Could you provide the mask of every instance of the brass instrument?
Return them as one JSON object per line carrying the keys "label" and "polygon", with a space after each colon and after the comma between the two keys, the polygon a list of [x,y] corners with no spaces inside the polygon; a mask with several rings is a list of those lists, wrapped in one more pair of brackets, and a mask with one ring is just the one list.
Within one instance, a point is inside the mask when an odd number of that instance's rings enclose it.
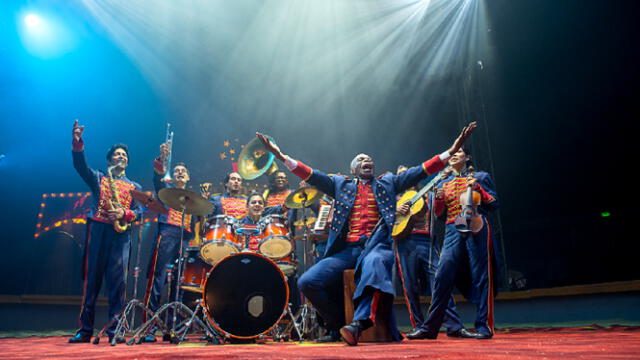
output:
{"label": "brass instrument", "polygon": [[[114,204],[118,207],[123,208],[119,201],[117,197],[117,191],[113,177],[112,172],[113,169],[121,165],[121,162],[107,168],[109,184],[111,192],[111,199],[107,199],[107,206],[108,210],[115,210]],[[118,219],[113,222],[114,230],[119,233],[122,233],[129,229],[130,223],[128,223],[122,219]]]}
{"label": "brass instrument", "polygon": [[[253,180],[264,174],[269,175],[277,171],[278,167],[275,161],[274,162],[275,157],[263,144],[258,138],[255,138],[245,145],[238,158],[238,172],[243,179],[248,180]],[[273,139],[269,136],[265,135],[271,142],[275,143]]]}
{"label": "brass instrument", "polygon": [[164,182],[169,182],[167,183],[173,182],[171,175],[171,169],[172,151],[172,147],[174,132],[170,130],[170,123],[167,123],[165,142],[168,146],[168,156],[164,159],[163,164],[165,170],[165,174],[161,181]]}

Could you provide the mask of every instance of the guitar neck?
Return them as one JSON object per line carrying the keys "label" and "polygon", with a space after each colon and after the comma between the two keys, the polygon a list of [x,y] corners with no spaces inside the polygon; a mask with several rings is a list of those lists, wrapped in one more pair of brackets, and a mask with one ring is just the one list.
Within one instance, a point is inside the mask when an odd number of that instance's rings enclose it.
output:
{"label": "guitar neck", "polygon": [[412,205],[414,204],[420,199],[438,183],[441,179],[443,174],[441,170],[427,185],[426,185],[420,190],[417,193],[412,199],[411,197],[410,204]]}

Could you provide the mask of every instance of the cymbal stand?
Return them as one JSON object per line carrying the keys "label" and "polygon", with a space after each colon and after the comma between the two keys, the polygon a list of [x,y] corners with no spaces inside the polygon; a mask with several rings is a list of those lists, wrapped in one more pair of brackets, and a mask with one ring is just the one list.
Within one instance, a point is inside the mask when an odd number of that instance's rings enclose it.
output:
{"label": "cymbal stand", "polygon": [[[137,298],[138,282],[140,271],[140,254],[142,239],[142,233],[144,225],[144,212],[142,212],[140,220],[140,224],[138,228],[138,239],[135,266],[133,271],[134,285],[132,298],[118,314],[105,325],[94,339],[93,344],[98,345],[101,337],[107,329],[108,329],[116,322],[117,322],[115,331],[110,343],[112,347],[117,344],[117,340],[119,336],[123,336],[129,331],[133,330],[135,323],[135,318],[136,308],[139,308],[141,312],[145,312],[148,316],[154,313]],[[130,322],[126,321],[130,313],[131,317]]]}
{"label": "cymbal stand", "polygon": [[[302,335],[309,335],[311,340],[319,337],[313,332],[318,329],[315,310],[303,294],[302,299],[302,304],[301,306],[293,317],[294,326],[299,335],[300,342],[304,339]],[[302,209],[303,231],[303,264],[305,271],[308,270],[308,265],[314,261],[309,258],[311,253],[308,248],[309,238],[309,230],[306,213],[304,210],[307,206],[306,202],[307,198],[306,193],[303,193],[303,205]]]}
{"label": "cymbal stand", "polygon": [[[187,199],[183,199],[181,206],[181,229],[180,244],[179,248],[177,273],[175,281],[175,297],[173,302],[164,305],[154,314],[152,318],[142,325],[134,335],[127,343],[129,345],[133,344],[137,341],[139,343],[142,336],[154,326],[158,326],[164,333],[168,332],[170,336],[170,343],[177,344],[184,340],[184,336],[193,325],[193,321],[189,322],[188,326],[186,326],[188,321],[183,322],[177,327],[178,317],[178,312],[184,319],[194,317],[194,312],[180,301],[180,285],[183,274],[185,256],[184,247],[184,221],[186,208],[185,203]],[[165,313],[165,319],[167,319],[167,313],[172,309],[172,322],[171,329],[164,323],[160,319],[162,314]],[[198,318],[196,324],[202,328],[208,336],[210,332]],[[176,336],[180,332],[182,336]]]}

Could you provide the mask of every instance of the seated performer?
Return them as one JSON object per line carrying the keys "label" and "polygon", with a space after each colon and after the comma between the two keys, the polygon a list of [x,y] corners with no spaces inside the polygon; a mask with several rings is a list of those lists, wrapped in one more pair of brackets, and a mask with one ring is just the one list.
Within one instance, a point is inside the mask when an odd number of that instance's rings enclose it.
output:
{"label": "seated performer", "polygon": [[[412,228],[409,234],[404,238],[396,237],[397,269],[402,285],[411,323],[414,329],[425,320],[420,305],[420,295],[424,289],[429,289],[432,295],[433,284],[439,257],[440,250],[438,246],[432,242],[431,232],[432,222],[431,211],[429,207],[432,197],[430,192],[424,196],[424,206],[420,212],[412,216]],[[448,337],[459,337],[468,338],[476,336],[465,329],[456,311],[453,297],[450,297],[446,310],[444,323]],[[409,203],[405,203],[398,209],[398,213],[407,216],[410,211]],[[409,168],[402,165],[398,167],[397,174],[404,172]]]}
{"label": "seated performer", "polygon": [[[246,201],[246,209],[247,215],[240,219],[239,226],[247,230],[256,230],[259,222],[262,217],[266,215],[279,214],[286,210],[286,207],[280,206],[265,207],[265,198],[260,194],[256,192],[250,194]],[[259,243],[261,239],[257,236],[250,236],[249,245],[249,249],[253,251],[258,251]]]}
{"label": "seated performer", "polygon": [[[278,147],[261,134],[257,134],[267,148],[295,174],[335,199],[335,210],[331,225],[325,257],[300,277],[298,286],[319,312],[330,331],[322,341],[337,341],[338,333],[348,345],[357,345],[361,332],[378,321],[387,321],[395,340],[401,340],[392,312],[376,314],[379,307],[391,309],[394,293],[392,281],[392,269],[394,262],[391,233],[395,220],[395,207],[396,195],[415,185],[421,180],[443,168],[451,153],[456,153],[477,124],[472,123],[465,128],[449,150],[399,175],[388,174],[375,179],[373,160],[368,155],[358,154],[351,163],[352,179],[337,175],[331,177],[283,154]],[[355,269],[356,290],[353,299],[355,308],[352,324],[341,327],[344,322],[341,280],[345,269]]]}
{"label": "seated performer", "polygon": [[[434,283],[432,300],[427,319],[413,332],[406,335],[410,339],[435,339],[443,321],[453,288],[456,283],[463,295],[476,305],[475,338],[488,340],[494,334],[493,307],[494,288],[493,283],[494,251],[490,224],[486,215],[499,206],[491,177],[488,173],[481,171],[472,174],[468,172],[467,164],[470,159],[469,152],[461,148],[452,154],[448,164],[454,173],[442,182],[436,195],[435,212],[438,216],[446,210],[446,223],[444,243]],[[459,231],[455,222],[461,212],[460,199],[461,195],[466,192],[469,185],[480,194],[481,202],[478,209],[483,225],[477,234]]]}
{"label": "seated performer", "polygon": [[[177,259],[179,252],[181,235],[183,235],[183,246],[186,247],[189,241],[194,237],[191,225],[192,218],[190,214],[184,214],[184,234],[181,234],[182,222],[182,213],[165,205],[169,213],[158,215],[158,233],[153,246],[148,269],[148,279],[144,303],[153,312],[157,311],[164,287],[167,280],[167,274],[166,267],[171,264]],[[157,193],[164,188],[172,188],[185,189],[191,177],[184,163],[179,163],[174,166],[172,183],[165,182],[162,178],[166,172],[166,160],[169,155],[169,145],[165,143],[160,146],[161,155],[155,159],[153,165],[154,169],[153,178],[154,187]],[[155,342],[155,329],[151,329],[142,340],[144,342]],[[170,302],[175,295],[174,289],[170,289]]]}
{"label": "seated performer", "polygon": [[243,179],[238,172],[231,172],[226,175],[224,180],[225,192],[224,194],[213,196],[209,198],[213,206],[211,216],[220,215],[228,215],[238,219],[243,218],[246,214],[246,196],[240,194]]}
{"label": "seated performer", "polygon": [[[123,144],[115,144],[108,151],[106,157],[110,169],[106,172],[88,168],[84,153],[84,143],[82,137],[84,126],[79,126],[77,119],[73,125],[72,138],[72,152],[74,168],[89,187],[92,194],[91,207],[87,215],[87,222],[83,261],[83,296],[79,321],[81,326],[73,338],[69,338],[69,343],[86,343],[90,341],[94,331],[95,302],[100,290],[103,278],[105,278],[109,303],[108,312],[109,320],[113,320],[115,316],[125,306],[125,276],[128,264],[131,236],[129,224],[135,220],[140,211],[138,204],[132,200],[130,190],[140,190],[141,186],[126,177],[125,170],[128,165],[129,155],[127,146]],[[116,322],[107,331],[111,343],[115,332]],[[125,342],[120,337],[117,342]]]}

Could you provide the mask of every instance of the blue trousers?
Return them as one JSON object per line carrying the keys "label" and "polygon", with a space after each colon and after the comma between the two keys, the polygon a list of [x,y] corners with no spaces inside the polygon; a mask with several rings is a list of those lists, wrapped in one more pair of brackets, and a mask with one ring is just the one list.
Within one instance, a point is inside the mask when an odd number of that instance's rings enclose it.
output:
{"label": "blue trousers", "polygon": [[[409,312],[410,319],[414,328],[423,323],[424,319],[420,304],[420,296],[425,289],[429,289],[430,295],[434,293],[433,289],[435,281],[436,270],[439,258],[439,248],[432,246],[431,239],[427,234],[414,233],[405,239],[396,241],[397,256],[397,260],[399,267],[399,274],[402,281],[403,288]],[[444,325],[448,333],[453,333],[463,328],[460,318],[455,309],[455,303],[452,296],[450,296],[445,310]]]}
{"label": "blue trousers", "polygon": [[[344,325],[343,282],[343,271],[355,268],[356,262],[362,251],[362,246],[348,246],[341,251],[323,259],[317,263],[301,276],[298,282],[298,287],[319,312],[329,330],[336,330]],[[368,290],[355,301],[354,320],[367,320],[371,318],[373,301],[373,289]]]}
{"label": "blue trousers", "polygon": [[[83,297],[79,319],[80,325],[79,334],[93,336],[95,311],[95,303],[101,289],[103,277],[106,281],[106,288],[108,296],[108,312],[109,320],[113,319],[117,313],[121,311],[125,304],[125,280],[129,259],[131,238],[130,229],[120,234],[113,229],[113,225],[90,220],[88,220],[85,243],[83,266]],[[116,325],[115,323],[106,331],[110,337],[114,334]]]}
{"label": "blue trousers", "polygon": [[483,229],[476,235],[459,233],[455,228],[455,224],[446,224],[444,244],[437,270],[433,290],[433,296],[428,316],[421,328],[435,336],[443,322],[449,300],[458,276],[467,276],[470,280],[466,288],[460,289],[469,300],[476,305],[475,329],[479,332],[486,334],[493,334],[493,288],[490,273],[492,262],[488,256],[493,256],[491,246],[491,234],[489,226],[485,219]]}
{"label": "blue trousers", "polygon": [[[167,266],[174,264],[179,255],[180,245],[180,227],[159,223],[158,235],[152,249],[151,258],[149,264],[147,290],[145,297],[145,304],[151,310],[155,312],[159,307],[162,293],[167,281]],[[176,267],[173,266],[173,275],[172,289],[170,289],[170,301],[173,301],[175,295]],[[186,251],[186,247],[193,236],[191,233],[185,232],[183,242],[183,252]]]}

